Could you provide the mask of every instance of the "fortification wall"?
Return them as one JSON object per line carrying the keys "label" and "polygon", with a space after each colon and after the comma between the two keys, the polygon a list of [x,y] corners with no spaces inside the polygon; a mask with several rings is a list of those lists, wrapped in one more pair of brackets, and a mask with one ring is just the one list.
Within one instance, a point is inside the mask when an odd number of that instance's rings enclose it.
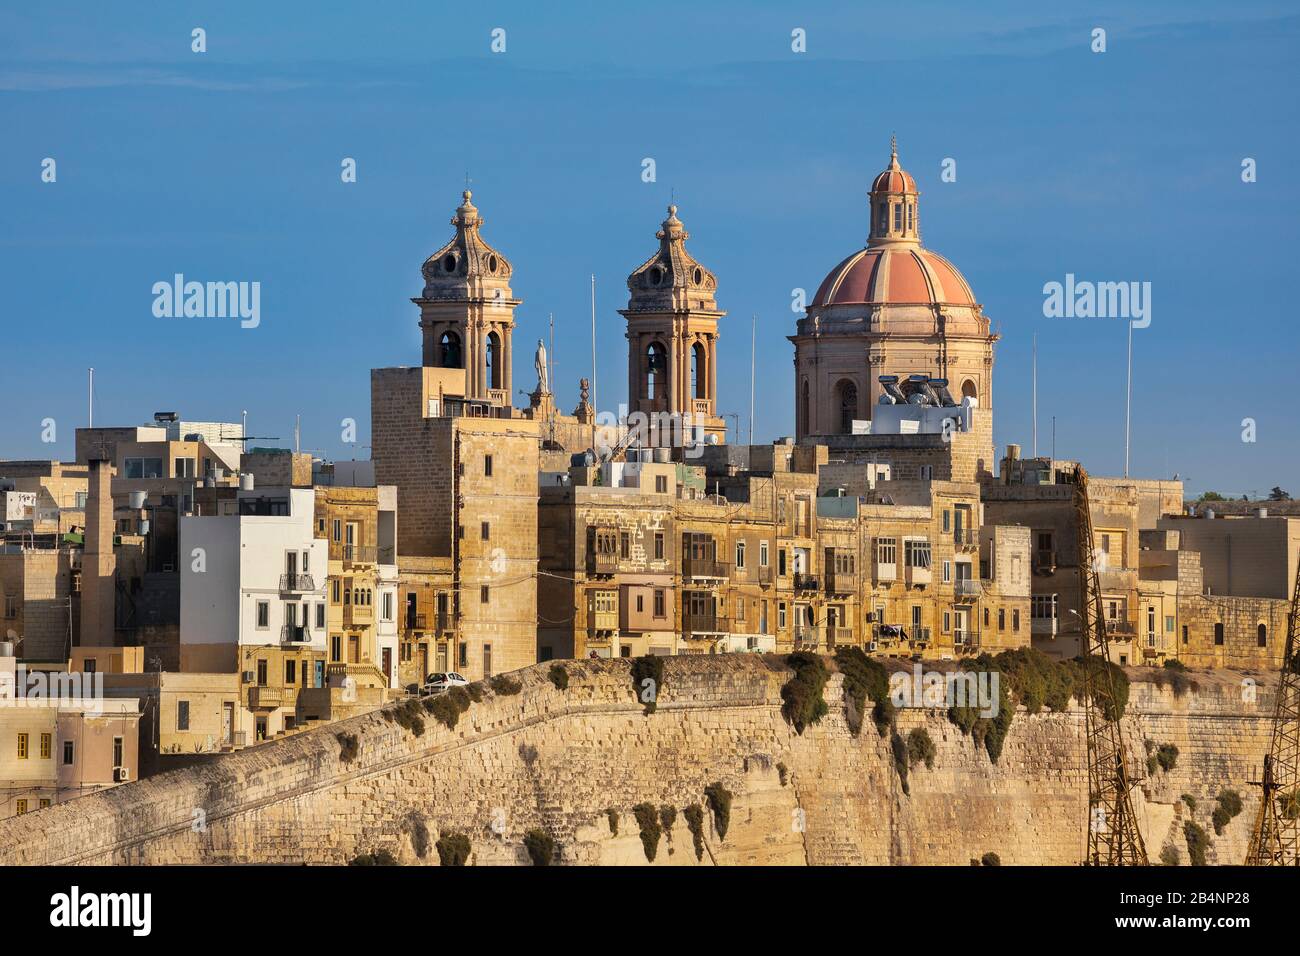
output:
{"label": "fortification wall", "polygon": [[[437,863],[432,842],[445,833],[468,835],[475,863],[526,863],[523,834],[538,826],[553,834],[562,863],[646,863],[631,807],[644,802],[679,810],[671,835],[661,842],[655,865],[696,863],[682,808],[704,801],[704,788],[717,780],[734,793],[729,831],[719,840],[707,808],[704,864],[965,864],[991,850],[1006,864],[1074,864],[1082,856],[1085,797],[1081,712],[1016,716],[996,766],[939,711],[900,711],[899,732],[924,725],[937,746],[934,768],[912,768],[905,795],[888,746],[868,721],[856,739],[846,725],[838,674],[826,686],[830,714],[799,737],[780,715],[780,689],[790,674],[778,663],[750,655],[668,658],[657,712],[647,716],[633,694],[626,660],[565,662],[570,684],[561,692],[547,678],[549,663],[518,671],[521,694],[485,696],[449,730],[427,715],[421,737],[375,712],[0,823],[0,864],[343,863],[364,852],[387,848],[405,863]],[[1241,675],[1201,675],[1180,697],[1135,672],[1127,726],[1135,752],[1146,739],[1180,748],[1177,765],[1144,784],[1137,811],[1154,859],[1167,842],[1181,848],[1186,792],[1198,801],[1196,817],[1208,832],[1213,800],[1225,786],[1240,792],[1246,808],[1213,843],[1211,862],[1240,862],[1258,796],[1246,777],[1262,761],[1272,700],[1271,685],[1243,695]],[[338,733],[356,734],[360,753],[344,763]],[[618,836],[612,835],[606,809],[619,814]]]}

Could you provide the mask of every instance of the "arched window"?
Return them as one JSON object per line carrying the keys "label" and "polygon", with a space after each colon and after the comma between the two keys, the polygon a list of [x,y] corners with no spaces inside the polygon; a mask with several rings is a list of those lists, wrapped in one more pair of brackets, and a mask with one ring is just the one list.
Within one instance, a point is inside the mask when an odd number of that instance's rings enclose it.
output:
{"label": "arched window", "polygon": [[652,342],[647,349],[645,367],[644,398],[651,400],[658,400],[666,397],[667,376],[667,353],[665,348],[660,342]]}
{"label": "arched window", "polygon": [[691,360],[691,386],[693,396],[698,399],[707,398],[707,384],[708,376],[705,350],[701,343],[697,343],[692,347]]}
{"label": "arched window", "polygon": [[444,368],[459,368],[463,367],[461,340],[455,332],[448,331],[443,333],[440,342],[440,366]]}
{"label": "arched window", "polygon": [[501,361],[501,343],[497,332],[489,332],[486,342],[485,369],[485,380],[488,384],[488,388],[499,390],[502,386]]}
{"label": "arched window", "polygon": [[1262,648],[1267,646],[1267,626],[1263,623],[1259,623],[1257,627],[1257,646]]}
{"label": "arched window", "polygon": [[840,415],[840,433],[847,434],[852,434],[852,423],[858,416],[858,394],[856,384],[847,380],[842,380],[836,385]]}
{"label": "arched window", "polygon": [[882,235],[888,232],[888,202],[880,202],[878,212],[878,227],[877,232]]}
{"label": "arched window", "polygon": [[800,419],[801,423],[800,432],[801,437],[810,434],[810,391],[807,379],[803,380],[800,404]]}
{"label": "arched window", "polygon": [[961,392],[963,398],[968,397],[978,401],[978,395],[976,386],[972,379],[967,379],[962,383]]}

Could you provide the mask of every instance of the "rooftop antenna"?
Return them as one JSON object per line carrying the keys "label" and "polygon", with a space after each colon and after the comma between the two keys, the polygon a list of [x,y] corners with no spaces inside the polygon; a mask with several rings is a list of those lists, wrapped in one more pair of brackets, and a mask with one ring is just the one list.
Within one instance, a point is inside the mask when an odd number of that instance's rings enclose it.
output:
{"label": "rooftop antenna", "polygon": [[246,409],[241,411],[241,454],[246,454],[247,448],[247,411]]}
{"label": "rooftop antenna", "polygon": [[297,414],[295,419],[294,440],[294,446],[295,454],[300,453],[300,425],[301,415]]}
{"label": "rooftop antenna", "polygon": [[1128,322],[1127,379],[1125,414],[1125,442],[1124,465],[1124,477],[1129,478],[1130,452],[1130,422],[1132,379],[1132,332],[1133,324],[1131,318]]}
{"label": "rooftop antenna", "polygon": [[93,429],[93,384],[94,368],[89,366],[88,371],[89,378],[88,385],[88,427]]}
{"label": "rooftop antenna", "polygon": [[751,369],[749,423],[749,437],[748,444],[752,446],[754,437],[754,406],[755,384],[755,359],[756,325],[757,316],[755,312],[751,320]]}
{"label": "rooftop antenna", "polygon": [[592,352],[592,365],[591,386],[589,394],[590,401],[593,409],[597,408],[596,395],[597,376],[596,371],[596,279],[593,273],[590,280],[591,284],[591,330]]}
{"label": "rooftop antenna", "polygon": [[1033,337],[1032,382],[1032,457],[1037,458],[1037,350],[1035,333]]}

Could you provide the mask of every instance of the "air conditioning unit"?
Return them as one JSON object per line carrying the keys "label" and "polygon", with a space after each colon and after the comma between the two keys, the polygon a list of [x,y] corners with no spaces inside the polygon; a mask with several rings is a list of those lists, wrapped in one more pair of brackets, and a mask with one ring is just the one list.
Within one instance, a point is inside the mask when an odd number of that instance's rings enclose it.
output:
{"label": "air conditioning unit", "polygon": [[116,767],[114,770],[114,781],[120,783],[130,781],[130,772],[128,767]]}
{"label": "air conditioning unit", "polygon": [[874,641],[870,641],[868,644],[868,652],[876,652],[878,648],[878,642]]}
{"label": "air conditioning unit", "polygon": [[241,675],[241,681],[244,683],[252,683],[254,679],[254,673],[251,671],[244,671]]}

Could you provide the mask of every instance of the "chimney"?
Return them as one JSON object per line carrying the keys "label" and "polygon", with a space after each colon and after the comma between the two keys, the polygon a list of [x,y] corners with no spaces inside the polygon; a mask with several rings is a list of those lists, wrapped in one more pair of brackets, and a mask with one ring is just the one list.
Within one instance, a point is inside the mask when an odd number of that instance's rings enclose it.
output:
{"label": "chimney", "polygon": [[96,459],[89,462],[89,492],[86,509],[86,524],[82,570],[81,593],[80,646],[87,647],[113,646],[115,634],[115,583],[116,561],[113,549],[114,525],[111,489],[112,465],[108,460]]}

